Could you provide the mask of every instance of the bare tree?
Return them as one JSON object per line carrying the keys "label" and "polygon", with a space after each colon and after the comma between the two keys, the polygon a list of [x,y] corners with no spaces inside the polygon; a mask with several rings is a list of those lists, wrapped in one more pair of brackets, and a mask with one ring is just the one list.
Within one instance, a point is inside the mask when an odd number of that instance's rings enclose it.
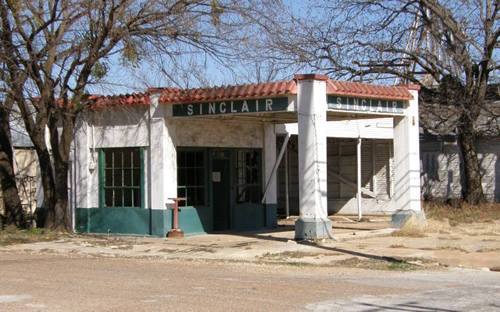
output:
{"label": "bare tree", "polygon": [[500,2],[496,0],[450,0],[446,1],[428,0],[339,0],[333,1],[314,2],[315,7],[308,13],[289,18],[289,22],[277,31],[271,31],[267,41],[271,51],[279,51],[282,62],[306,64],[310,68],[323,71],[337,78],[363,81],[386,80],[421,84],[424,93],[429,94],[442,105],[453,107],[457,115],[454,126],[464,162],[465,175],[464,198],[472,204],[484,201],[479,163],[475,143],[478,134],[476,122],[482,110],[488,110],[485,100],[489,79],[499,74],[498,54],[500,30],[499,19]]}
{"label": "bare tree", "polygon": [[7,89],[3,91],[19,107],[27,131],[34,145],[39,161],[44,197],[44,205],[47,211],[45,226],[53,229],[70,230],[70,218],[67,187],[70,149],[77,116],[88,107],[88,95],[86,90],[106,75],[111,57],[121,57],[124,63],[138,64],[144,56],[155,54],[173,58],[181,57],[187,48],[222,58],[228,49],[240,39],[238,12],[243,12],[241,8],[253,6],[251,2],[204,0],[23,0],[16,1],[0,0],[0,20],[2,27],[0,62],[6,64],[7,77],[19,77],[23,79],[2,79]]}

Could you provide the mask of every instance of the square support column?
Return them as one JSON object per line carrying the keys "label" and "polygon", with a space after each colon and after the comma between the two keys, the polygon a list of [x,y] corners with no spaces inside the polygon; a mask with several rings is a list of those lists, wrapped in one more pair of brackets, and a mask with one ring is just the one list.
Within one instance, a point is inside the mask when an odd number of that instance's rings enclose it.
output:
{"label": "square support column", "polygon": [[274,124],[267,123],[263,125],[264,129],[264,179],[264,187],[268,186],[265,195],[265,204],[266,227],[273,227],[277,225],[277,181],[276,172],[272,172],[277,160],[276,143],[276,134]]}
{"label": "square support column", "polygon": [[418,86],[409,86],[409,90],[413,97],[410,101],[404,117],[394,117],[394,175],[395,179],[394,184],[394,198],[398,212],[393,216],[393,223],[400,226],[410,216],[415,214],[420,218],[424,218],[421,207],[420,163],[419,148],[419,124],[418,101]]}
{"label": "square support column", "polygon": [[299,163],[299,202],[300,216],[295,225],[295,239],[301,240],[308,239],[321,239],[331,237],[331,224],[327,212],[327,161],[326,112],[327,108],[326,93],[326,76],[322,75],[310,74],[312,75],[296,75],[298,90],[298,147],[299,153],[298,157]]}
{"label": "square support column", "polygon": [[148,161],[148,168],[150,180],[148,184],[148,196],[152,196],[147,205],[152,210],[150,223],[152,235],[164,236],[169,220],[167,220],[166,205],[169,201],[168,198],[172,198],[177,197],[177,185],[176,150],[172,140],[172,130],[167,123],[165,117],[169,116],[168,108],[159,104],[159,98],[158,94],[151,95],[151,103],[149,115],[150,119],[149,129],[150,133],[150,153]]}

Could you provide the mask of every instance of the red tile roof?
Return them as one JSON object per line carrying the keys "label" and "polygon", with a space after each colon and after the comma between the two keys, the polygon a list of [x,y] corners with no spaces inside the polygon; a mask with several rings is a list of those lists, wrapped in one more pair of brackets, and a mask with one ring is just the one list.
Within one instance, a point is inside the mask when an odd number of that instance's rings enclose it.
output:
{"label": "red tile roof", "polygon": [[103,108],[111,106],[145,106],[150,105],[150,99],[148,93],[135,93],[131,94],[127,94],[107,96],[97,95],[90,95],[89,100],[93,101],[92,108],[96,109]]}
{"label": "red tile roof", "polygon": [[353,96],[372,98],[401,100],[409,100],[413,98],[407,86],[387,86],[343,81],[327,80],[327,94]]}
{"label": "red tile roof", "polygon": [[245,99],[287,95],[296,93],[296,82],[292,80],[290,81],[283,81],[255,84],[250,84],[231,86],[225,86],[209,88],[181,89],[168,88],[160,92],[160,103],[165,104],[177,104],[193,102],[199,102],[214,101],[234,99]]}
{"label": "red tile roof", "polygon": [[[327,76],[309,75],[296,75],[296,79],[288,81],[281,81],[275,82],[206,88],[181,89],[179,88],[150,88],[144,93],[139,93],[109,96],[91,96],[90,99],[95,101],[94,107],[98,108],[117,105],[150,105],[150,94],[159,94],[159,100],[161,104],[177,104],[197,102],[220,101],[234,99],[244,99],[259,98],[275,96],[285,96],[297,93],[297,80],[310,79],[325,80]],[[410,85],[386,86],[354,82],[338,81],[327,79],[326,84],[327,94],[363,97],[370,98],[405,100],[409,100],[413,98],[409,90],[416,90],[418,86]]]}

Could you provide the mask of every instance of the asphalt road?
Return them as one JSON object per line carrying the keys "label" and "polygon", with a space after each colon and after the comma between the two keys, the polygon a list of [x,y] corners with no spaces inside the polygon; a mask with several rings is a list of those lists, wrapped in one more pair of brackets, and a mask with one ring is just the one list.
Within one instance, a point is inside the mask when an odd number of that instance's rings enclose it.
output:
{"label": "asphalt road", "polygon": [[0,311],[236,311],[426,311],[491,311],[500,310],[500,273],[468,270],[403,272],[359,270],[340,268],[324,268],[228,263],[182,262],[159,260],[110,258],[92,258],[0,253]]}

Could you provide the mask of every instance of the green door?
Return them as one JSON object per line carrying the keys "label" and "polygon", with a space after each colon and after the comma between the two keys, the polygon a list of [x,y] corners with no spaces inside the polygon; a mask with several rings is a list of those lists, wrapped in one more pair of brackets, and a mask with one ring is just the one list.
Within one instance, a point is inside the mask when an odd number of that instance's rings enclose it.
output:
{"label": "green door", "polygon": [[230,169],[230,152],[217,150],[212,152],[212,171],[210,176],[212,185],[213,222],[214,231],[222,231],[230,229],[230,200],[231,196]]}

